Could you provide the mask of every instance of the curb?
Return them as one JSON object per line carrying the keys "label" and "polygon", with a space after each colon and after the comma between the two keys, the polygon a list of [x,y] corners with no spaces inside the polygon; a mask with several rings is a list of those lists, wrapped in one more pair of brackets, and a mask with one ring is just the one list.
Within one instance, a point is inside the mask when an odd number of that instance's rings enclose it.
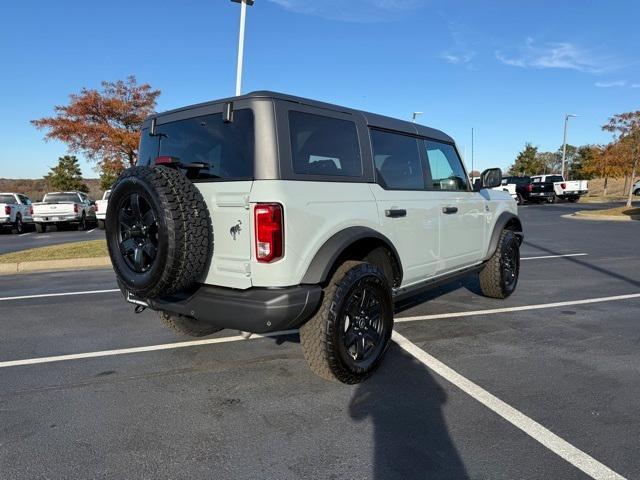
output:
{"label": "curb", "polygon": [[624,216],[594,215],[584,214],[577,212],[572,214],[562,215],[563,218],[577,219],[582,220],[607,221],[614,221],[621,222],[634,221],[632,217]]}
{"label": "curb", "polygon": [[46,260],[10,263],[0,263],[0,275],[8,275],[20,273],[26,273],[50,271],[63,271],[76,270],[93,269],[111,267],[110,257],[106,256],[105,257],[81,258],[58,260]]}

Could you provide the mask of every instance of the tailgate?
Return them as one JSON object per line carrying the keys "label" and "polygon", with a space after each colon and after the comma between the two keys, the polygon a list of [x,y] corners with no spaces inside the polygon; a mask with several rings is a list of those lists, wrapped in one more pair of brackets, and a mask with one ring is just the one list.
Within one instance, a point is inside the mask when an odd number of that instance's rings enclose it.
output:
{"label": "tailgate", "polygon": [[33,204],[34,215],[58,216],[59,215],[70,215],[74,214],[74,203],[45,203],[41,204]]}
{"label": "tailgate", "polygon": [[214,245],[212,261],[205,282],[212,285],[219,285],[233,288],[244,289],[252,286],[250,265],[252,244],[251,227],[251,212],[249,197],[253,183],[252,181],[234,181],[232,182],[200,182],[195,184],[202,194],[210,213],[213,226]]}

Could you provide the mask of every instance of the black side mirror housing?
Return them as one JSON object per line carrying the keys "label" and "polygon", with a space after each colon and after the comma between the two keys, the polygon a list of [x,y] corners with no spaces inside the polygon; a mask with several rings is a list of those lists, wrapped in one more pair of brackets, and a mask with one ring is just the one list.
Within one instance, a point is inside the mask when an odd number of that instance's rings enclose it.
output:
{"label": "black side mirror housing", "polygon": [[479,180],[474,183],[474,190],[479,191],[483,189],[489,189],[497,187],[501,185],[502,179],[502,173],[501,169],[497,168],[491,168],[483,171],[481,175]]}

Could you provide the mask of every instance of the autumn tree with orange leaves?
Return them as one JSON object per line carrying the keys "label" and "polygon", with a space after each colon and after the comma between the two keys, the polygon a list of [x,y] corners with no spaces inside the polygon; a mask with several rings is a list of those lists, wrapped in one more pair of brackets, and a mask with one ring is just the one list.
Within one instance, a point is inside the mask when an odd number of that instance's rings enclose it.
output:
{"label": "autumn tree with orange leaves", "polygon": [[83,88],[79,94],[72,94],[68,105],[54,106],[55,116],[42,118],[31,122],[36,128],[48,130],[44,140],[54,139],[66,143],[72,152],[80,152],[88,159],[95,162],[98,170],[101,174],[102,187],[107,189],[124,168],[135,165],[137,159],[141,125],[145,118],[153,112],[160,92],[146,83],[138,85],[135,76],[130,76],[125,79],[113,82],[103,81],[101,90]]}
{"label": "autumn tree with orange leaves", "polygon": [[613,133],[615,138],[616,161],[625,175],[630,175],[631,180],[629,188],[626,206],[631,208],[633,197],[633,185],[635,177],[638,171],[640,156],[640,111],[617,114],[610,118],[606,125],[601,126],[603,130]]}

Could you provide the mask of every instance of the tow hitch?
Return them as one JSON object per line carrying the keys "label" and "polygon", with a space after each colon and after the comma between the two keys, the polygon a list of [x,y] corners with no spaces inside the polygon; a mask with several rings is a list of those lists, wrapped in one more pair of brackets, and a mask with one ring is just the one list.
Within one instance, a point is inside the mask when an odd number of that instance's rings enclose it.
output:
{"label": "tow hitch", "polygon": [[129,291],[127,291],[126,297],[126,301],[130,303],[135,305],[134,312],[137,314],[141,313],[149,307],[149,304]]}

